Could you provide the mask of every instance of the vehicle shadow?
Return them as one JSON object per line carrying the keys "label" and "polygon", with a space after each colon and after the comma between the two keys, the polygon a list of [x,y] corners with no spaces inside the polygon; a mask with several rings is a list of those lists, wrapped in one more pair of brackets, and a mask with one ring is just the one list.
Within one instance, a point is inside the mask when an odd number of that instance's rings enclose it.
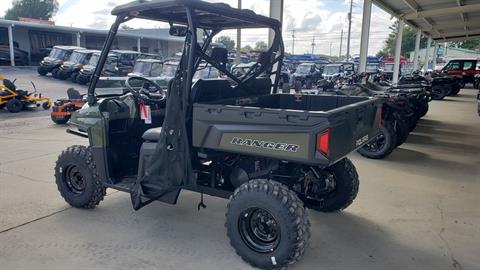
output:
{"label": "vehicle shadow", "polygon": [[301,261],[290,269],[310,269],[314,265],[321,269],[439,269],[439,264],[443,263],[443,268],[447,267],[443,254],[435,254],[430,251],[422,250],[404,244],[397,240],[402,238],[381,225],[363,217],[347,212],[327,214],[310,211],[312,233],[310,247]]}

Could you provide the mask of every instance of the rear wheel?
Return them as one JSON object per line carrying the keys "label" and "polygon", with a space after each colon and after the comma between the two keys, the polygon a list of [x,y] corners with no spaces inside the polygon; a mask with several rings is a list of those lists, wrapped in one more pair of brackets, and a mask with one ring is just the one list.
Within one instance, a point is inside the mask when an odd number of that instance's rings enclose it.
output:
{"label": "rear wheel", "polygon": [[[305,207],[318,211],[325,212],[334,212],[342,210],[352,204],[358,193],[359,187],[359,179],[358,174],[354,165],[348,158],[344,158],[333,165],[325,169],[325,173],[330,176],[326,182],[323,189],[317,189],[319,193],[324,193],[320,196],[314,196],[322,198],[309,199],[303,196],[301,197],[304,203]],[[326,193],[325,189],[331,189]]]}
{"label": "rear wheel", "polygon": [[431,92],[431,96],[433,100],[442,100],[446,96],[447,92],[446,88],[444,86],[436,85],[432,87]]}
{"label": "rear wheel", "polygon": [[42,107],[45,111],[46,110],[50,109],[51,105],[50,102],[47,101],[42,103]]}
{"label": "rear wheel", "polygon": [[309,79],[307,79],[306,84],[306,89],[312,89],[313,85],[312,81]]}
{"label": "rear wheel", "polygon": [[18,99],[12,98],[14,99],[11,99],[7,102],[6,107],[7,110],[12,113],[16,113],[20,112],[23,108],[23,102]]}
{"label": "rear wheel", "polygon": [[404,143],[408,137],[409,133],[410,133],[409,126],[405,120],[401,119],[396,119],[394,122],[394,128],[397,140],[396,141],[396,145],[397,147]]}
{"label": "rear wheel", "polygon": [[461,88],[460,86],[457,86],[453,88],[450,94],[451,95],[453,96],[458,94],[460,92]]}
{"label": "rear wheel", "polygon": [[375,138],[358,150],[358,153],[365,157],[373,159],[382,159],[389,155],[396,148],[397,144],[397,134],[395,134],[394,126],[392,121],[382,121],[382,126],[380,129],[380,134]]}
{"label": "rear wheel", "polygon": [[91,209],[97,206],[106,194],[106,189],[102,184],[99,178],[90,148],[76,145],[78,146],[72,146],[63,151],[58,158],[55,169],[55,175],[57,187],[61,195],[67,203],[74,207]]}
{"label": "rear wheel", "polygon": [[258,268],[281,269],[299,260],[304,253],[310,236],[308,215],[301,200],[297,196],[295,192],[290,190],[287,186],[275,181],[261,179],[248,181],[236,189],[227,206],[226,221],[227,234],[232,246],[243,260]]}
{"label": "rear wheel", "polygon": [[300,92],[302,89],[302,82],[300,80],[296,80],[298,81],[295,81],[295,92]]}

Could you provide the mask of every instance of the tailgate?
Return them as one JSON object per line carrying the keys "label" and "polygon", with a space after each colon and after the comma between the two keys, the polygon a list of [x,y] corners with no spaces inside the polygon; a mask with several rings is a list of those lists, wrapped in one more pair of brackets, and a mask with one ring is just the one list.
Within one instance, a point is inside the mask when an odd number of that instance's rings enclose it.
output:
{"label": "tailgate", "polygon": [[[348,106],[340,107],[337,109],[329,111],[330,115],[329,119],[330,127],[329,153],[328,158],[331,163],[335,162],[347,155],[351,152],[359,148],[378,135],[381,119],[381,111],[383,100],[379,99],[372,99],[352,104]],[[317,150],[316,157],[321,158],[326,155]]]}

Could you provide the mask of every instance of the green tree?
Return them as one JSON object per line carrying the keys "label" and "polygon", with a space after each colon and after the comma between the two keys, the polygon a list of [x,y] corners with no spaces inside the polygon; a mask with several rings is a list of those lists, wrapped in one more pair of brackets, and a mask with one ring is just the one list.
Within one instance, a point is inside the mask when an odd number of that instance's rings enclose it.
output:
{"label": "green tree", "polygon": [[235,41],[233,40],[228,36],[221,36],[216,39],[216,43],[221,43],[225,46],[228,51],[230,51],[234,50],[235,46]]}
{"label": "green tree", "polygon": [[[402,46],[401,55],[408,57],[408,53],[415,50],[416,34],[417,30],[407,25],[405,25],[403,32],[402,42]],[[377,53],[377,57],[393,57],[395,53],[396,36],[399,25],[397,20],[390,28],[392,30],[384,44],[382,50]],[[426,47],[427,39],[428,38],[422,37],[420,45],[422,47]]]}
{"label": "green tree", "polygon": [[247,45],[241,48],[241,52],[243,52],[247,53],[253,50],[253,48],[249,45]]}
{"label": "green tree", "polygon": [[255,50],[258,51],[264,51],[268,50],[268,45],[263,41],[259,41],[257,42],[256,42],[255,46]]}
{"label": "green tree", "polygon": [[5,12],[5,19],[12,20],[17,20],[21,17],[40,19],[48,20],[54,16],[58,9],[58,4],[57,0],[13,0],[13,6]]}
{"label": "green tree", "polygon": [[480,39],[473,39],[475,40],[470,40],[458,42],[452,42],[450,45],[450,46],[460,48],[472,50],[480,49]]}

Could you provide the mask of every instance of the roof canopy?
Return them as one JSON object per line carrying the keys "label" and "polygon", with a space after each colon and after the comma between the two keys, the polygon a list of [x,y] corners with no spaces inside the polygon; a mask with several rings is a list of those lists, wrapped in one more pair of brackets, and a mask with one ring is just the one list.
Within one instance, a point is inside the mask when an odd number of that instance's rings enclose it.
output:
{"label": "roof canopy", "polygon": [[162,21],[185,25],[188,25],[187,15],[185,7],[189,7],[195,10],[195,14],[197,26],[201,28],[212,29],[258,28],[271,28],[280,26],[280,22],[271,18],[259,15],[250,10],[233,8],[226,4],[220,3],[210,3],[198,0],[154,0],[150,1],[140,0],[123,5],[118,6],[112,11],[112,15],[122,15],[145,19]]}
{"label": "roof canopy", "polygon": [[436,41],[456,41],[472,39],[480,37],[480,1],[476,0],[373,0],[374,4],[398,18],[404,19],[406,23],[420,29],[427,35]]}

